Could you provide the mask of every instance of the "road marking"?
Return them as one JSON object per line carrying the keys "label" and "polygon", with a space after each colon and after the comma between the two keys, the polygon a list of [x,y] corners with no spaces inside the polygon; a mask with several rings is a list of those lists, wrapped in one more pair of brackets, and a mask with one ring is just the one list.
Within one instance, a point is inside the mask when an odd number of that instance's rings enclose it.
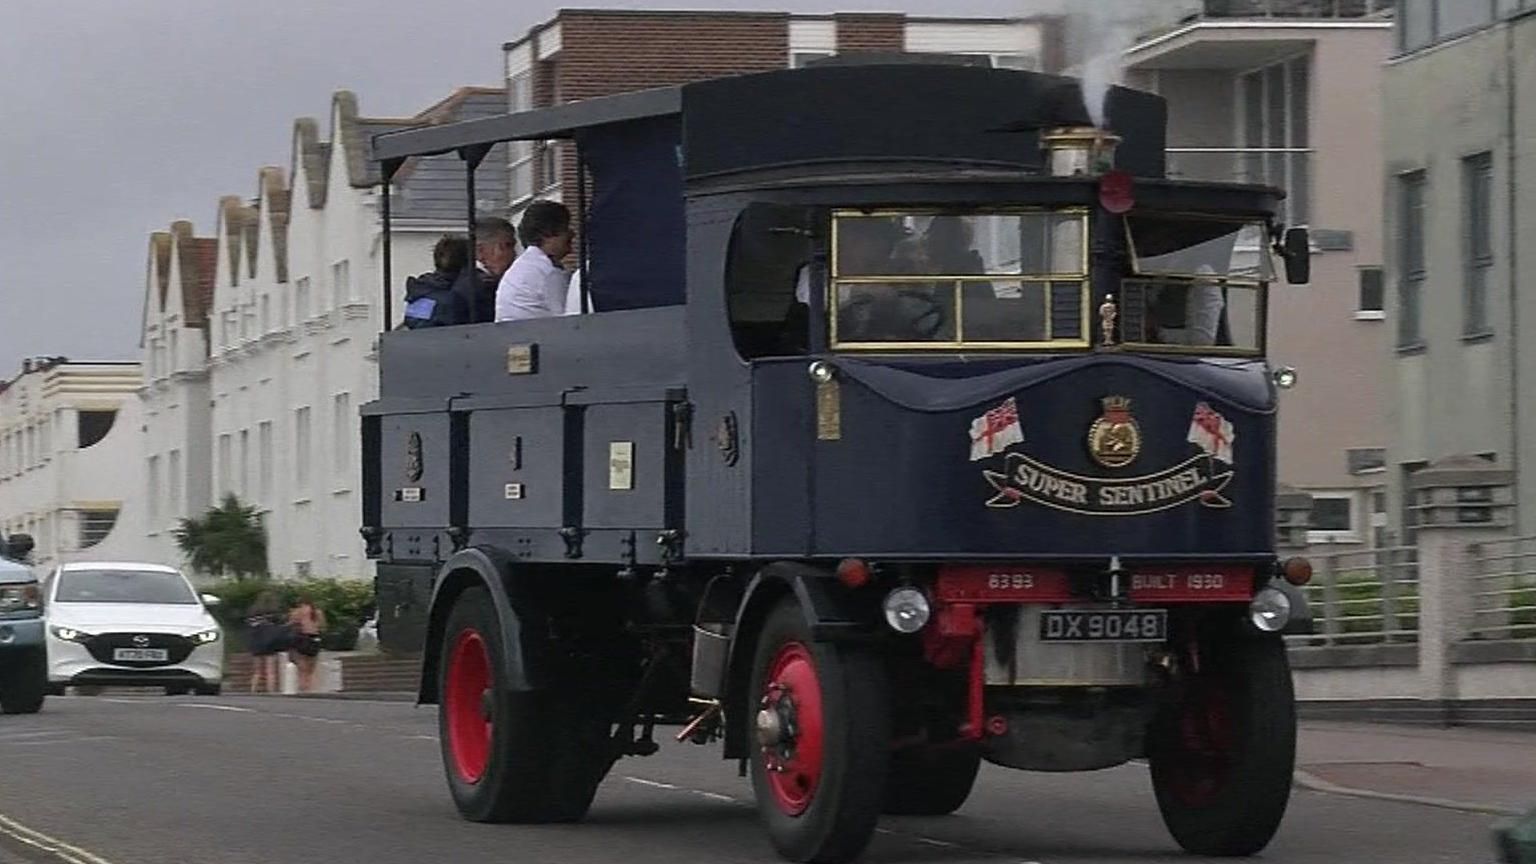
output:
{"label": "road marking", "polygon": [[692,790],[696,795],[713,800],[732,803],[736,803],[737,799],[731,796],[702,790]]}
{"label": "road marking", "polygon": [[193,703],[181,702],[179,703],[173,703],[180,707],[192,709],[211,710],[245,713],[259,713],[254,709],[228,705],[201,703]]}
{"label": "road marking", "polygon": [[96,697],[94,701],[105,702],[117,704],[142,705],[149,704],[153,704],[153,700],[148,698],[130,699],[102,697]]}
{"label": "road marking", "polygon": [[929,845],[944,848],[959,848],[960,844],[931,838],[919,836],[915,838],[920,842]]}
{"label": "road marking", "polygon": [[57,737],[68,733],[54,730],[42,730],[40,731],[27,731],[11,732],[0,734],[0,743],[18,739],[33,738]]}
{"label": "road marking", "polygon": [[68,864],[113,864],[106,859],[28,827],[4,815],[0,815],[0,835],[7,836],[26,845],[52,855]]}
{"label": "road marking", "polygon": [[632,776],[626,776],[624,780],[641,785],[670,790],[676,790],[680,788],[677,786],[656,781],[649,780]]}

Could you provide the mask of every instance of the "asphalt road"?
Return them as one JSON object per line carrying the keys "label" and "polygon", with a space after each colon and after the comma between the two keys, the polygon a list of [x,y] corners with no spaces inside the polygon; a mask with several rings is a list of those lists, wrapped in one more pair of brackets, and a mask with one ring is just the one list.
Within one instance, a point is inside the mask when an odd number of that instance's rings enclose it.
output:
{"label": "asphalt road", "polygon": [[[0,718],[0,864],[16,859],[94,864],[274,864],[346,861],[393,864],[501,862],[667,864],[776,861],[750,807],[750,787],[714,749],[666,742],[654,758],[622,760],[606,781],[586,822],[575,826],[480,826],[459,820],[444,789],[432,710],[399,703],[228,697],[217,699],[106,696],[50,699],[41,715]],[[886,819],[865,860],[874,864],[919,864],[1200,861],[1180,854],[1161,826],[1143,765],[1084,774],[1044,775],[984,767],[976,792],[958,814],[942,818]],[[1488,817],[1410,804],[1366,800],[1297,790],[1282,831],[1260,860],[1271,862],[1393,862],[1475,864],[1492,861]]]}

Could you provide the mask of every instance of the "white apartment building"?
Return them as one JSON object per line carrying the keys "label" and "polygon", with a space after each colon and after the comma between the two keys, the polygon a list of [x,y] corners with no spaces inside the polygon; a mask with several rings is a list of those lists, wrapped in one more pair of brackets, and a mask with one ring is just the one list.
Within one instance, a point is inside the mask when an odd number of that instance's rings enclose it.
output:
{"label": "white apartment building", "polygon": [[[255,197],[228,196],[220,201],[215,236],[208,239],[207,295],[193,333],[175,330],[193,318],[146,320],[146,362],[157,370],[146,392],[153,413],[145,458],[153,540],[166,544],[179,518],[203,511],[229,493],[261,509],[267,531],[269,567],[275,575],[372,577],[360,534],[359,406],[377,397],[375,342],[383,323],[381,185],[377,167],[366,158],[372,136],[392,129],[501,113],[506,99],[500,89],[464,88],[409,119],[361,117],[354,94],[342,91],[333,95],[328,137],[322,139],[318,122],[304,117],[294,124],[289,166],[261,168]],[[467,218],[462,163],[451,155],[408,162],[392,183],[391,323],[400,321],[405,277],[432,269],[431,247],[444,232],[464,232]],[[482,214],[502,213],[506,190],[505,157],[488,159],[476,176]],[[152,359],[179,349],[160,345],[178,334],[184,371]],[[167,289],[167,310],[179,310],[175,272]]]}
{"label": "white apartment building", "polygon": [[32,561],[40,567],[67,561],[103,558],[157,560],[143,540],[138,452],[142,419],[137,391],[141,380],[138,363],[78,363],[54,357],[26,360],[18,377],[0,383],[0,534],[29,533],[36,542]]}

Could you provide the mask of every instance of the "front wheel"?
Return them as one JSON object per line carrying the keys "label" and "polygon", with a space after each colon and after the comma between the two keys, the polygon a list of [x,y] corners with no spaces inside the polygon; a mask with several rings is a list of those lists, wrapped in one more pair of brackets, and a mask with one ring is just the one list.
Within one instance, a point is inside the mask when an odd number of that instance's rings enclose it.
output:
{"label": "front wheel", "polygon": [[461,815],[472,821],[541,823],[578,821],[588,810],[601,780],[614,761],[613,750],[602,733],[607,726],[577,707],[577,703],[558,690],[511,691],[502,667],[504,654],[497,609],[486,589],[474,586],[455,600],[444,631],[439,674],[439,725],[442,754],[451,795]]}
{"label": "front wheel", "polygon": [[1176,696],[1159,712],[1150,734],[1148,752],[1153,785],[1164,822],[1180,846],[1193,854],[1219,856],[1249,856],[1263,849],[1275,835],[1287,807],[1294,774],[1296,723],[1293,687],[1284,644],[1278,636],[1254,636],[1201,647],[1204,668],[1178,682]]}
{"label": "front wheel", "polygon": [[0,656],[0,712],[7,714],[32,714],[40,711],[44,703],[48,684],[45,652],[40,649],[22,649],[13,656]]}
{"label": "front wheel", "polygon": [[757,807],[777,852],[792,861],[837,864],[855,859],[869,843],[881,808],[889,757],[890,724],[888,687],[884,667],[874,652],[813,641],[803,613],[793,599],[785,599],[769,614],[758,639],[750,685],[753,698],[750,733],[754,741],[751,771]]}

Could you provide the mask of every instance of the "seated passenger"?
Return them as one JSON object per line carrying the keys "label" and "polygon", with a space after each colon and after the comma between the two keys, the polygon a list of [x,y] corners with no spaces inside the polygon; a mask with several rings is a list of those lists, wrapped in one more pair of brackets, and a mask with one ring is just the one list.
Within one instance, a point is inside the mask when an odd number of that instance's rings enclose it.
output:
{"label": "seated passenger", "polygon": [[472,314],[464,299],[455,289],[455,283],[461,279],[469,260],[469,240],[461,235],[444,235],[434,246],[434,271],[406,279],[405,312],[403,326],[408,329],[456,325],[470,322]]}
{"label": "seated passenger", "polygon": [[516,257],[516,232],[510,222],[500,217],[483,217],[475,223],[476,245],[476,266],[474,272],[467,272],[454,287],[472,313],[471,323],[487,323],[495,320],[495,304],[497,289],[500,281]]}
{"label": "seated passenger", "polygon": [[563,315],[566,308],[568,275],[560,263],[570,252],[573,244],[570,212],[564,205],[551,201],[535,201],[526,210],[517,231],[525,248],[502,277],[496,293],[496,321],[519,320]]}

